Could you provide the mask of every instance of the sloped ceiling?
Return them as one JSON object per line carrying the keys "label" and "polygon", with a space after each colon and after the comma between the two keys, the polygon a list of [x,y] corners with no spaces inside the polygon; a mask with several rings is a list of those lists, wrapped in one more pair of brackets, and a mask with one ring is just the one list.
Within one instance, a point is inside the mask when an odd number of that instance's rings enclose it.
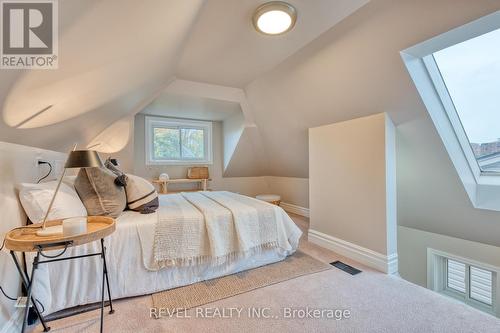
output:
{"label": "sloped ceiling", "polygon": [[[298,24],[290,33],[277,37],[264,36],[255,32],[249,22],[253,9],[263,2],[259,0],[194,0],[184,1],[150,0],[138,2],[134,0],[60,0],[60,69],[55,71],[26,71],[0,70],[0,140],[56,150],[65,151],[75,142],[85,145],[111,124],[140,111],[162,94],[174,76],[180,79],[244,88],[256,127],[248,133],[248,138],[264,148],[259,154],[268,157],[263,168],[255,167],[268,175],[299,177],[308,177],[308,151],[307,128],[385,111],[399,124],[421,116],[425,111],[399,56],[399,51],[417,43],[499,9],[500,2],[495,0],[373,0],[369,2],[360,0],[289,0],[299,11]],[[243,144],[236,148],[234,164],[251,168],[252,145]],[[33,119],[29,118],[50,105],[54,106]]]}
{"label": "sloped ceiling", "polygon": [[174,73],[181,49],[199,10],[204,2],[200,0],[178,1],[148,0],[147,6],[134,0],[112,0],[100,1],[78,0],[61,0],[59,4],[59,16],[61,21],[59,44],[59,69],[23,71],[17,70],[2,70],[0,82],[0,102],[2,106],[2,116],[0,122],[0,140],[64,151],[76,141],[83,145],[112,123],[129,114],[140,111],[136,109],[160,89],[166,85]]}
{"label": "sloped ceiling", "polygon": [[456,27],[500,9],[500,1],[482,0],[373,0],[272,70],[256,79],[246,87],[247,96],[253,108],[255,121],[262,134],[262,140],[266,143],[267,155],[272,157],[269,162],[270,175],[298,177],[308,177],[308,128],[387,111],[395,123],[400,124],[424,116],[426,111],[400,57],[400,51]]}
{"label": "sloped ceiling", "polygon": [[228,165],[225,167],[223,175],[226,177],[246,177],[268,175],[269,171],[268,165],[270,160],[263,148],[264,144],[262,143],[261,134],[258,127],[245,127],[231,156]]}
{"label": "sloped ceiling", "polygon": [[213,99],[209,98],[178,95],[166,93],[163,93],[151,103],[145,107],[142,113],[148,115],[168,117],[179,118],[217,121],[221,121],[238,113],[242,112],[239,104],[235,102],[231,102]]}
{"label": "sloped ceiling", "polygon": [[[186,95],[178,95],[164,92],[145,108],[141,113],[146,115],[190,119],[217,121],[222,122],[223,132],[224,160],[225,158],[223,173],[224,177],[246,177],[267,174],[267,159],[262,150],[262,145],[258,146],[260,142],[260,134],[256,126],[245,126],[245,118],[240,103],[209,98]],[[123,143],[123,138],[128,138],[128,131],[124,128],[128,125],[127,118],[115,123],[103,133],[106,137],[106,142],[112,141],[114,147],[120,147]],[[239,128],[226,137],[226,126],[235,126]],[[105,152],[113,153],[120,150],[116,148],[113,152],[109,150]],[[237,121],[237,124],[230,125],[227,123]],[[105,144],[105,149],[111,145]],[[98,151],[102,151],[100,146]],[[95,140],[101,142],[104,140]],[[230,146],[234,146],[231,150]]]}
{"label": "sloped ceiling", "polygon": [[296,25],[289,33],[279,36],[266,36],[255,31],[251,22],[254,10],[262,3],[267,2],[262,0],[208,0],[194,26],[180,60],[177,72],[177,76],[184,79],[241,88],[266,71],[271,69],[311,41],[368,2],[368,0],[286,0],[297,9],[298,17]]}

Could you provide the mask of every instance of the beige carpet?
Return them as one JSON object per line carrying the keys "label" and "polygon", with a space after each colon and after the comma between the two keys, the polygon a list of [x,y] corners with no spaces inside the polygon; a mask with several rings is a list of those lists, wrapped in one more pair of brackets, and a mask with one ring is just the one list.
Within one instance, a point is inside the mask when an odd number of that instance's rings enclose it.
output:
{"label": "beige carpet", "polygon": [[[302,252],[298,251],[294,255],[287,258],[283,261],[243,272],[182,287],[153,294],[153,307],[157,309],[162,309],[163,312],[155,312],[159,314],[164,312],[170,316],[178,311],[182,311],[240,294],[301,276],[331,269],[330,265],[322,262]],[[163,316],[158,314],[157,319]]]}
{"label": "beige carpet", "polygon": [[[341,260],[363,270],[362,274],[352,276],[335,268],[285,281],[188,310],[183,317],[158,320],[151,318],[149,308],[153,306],[151,295],[114,301],[116,312],[110,315],[105,312],[104,328],[106,333],[174,332],[241,333],[250,332],[265,333],[269,332],[284,333],[304,332],[319,333],[363,333],[367,332],[384,333],[500,333],[500,320],[458,302],[394,276],[389,276],[366,267],[308,242],[305,236],[300,245],[302,251],[326,263],[336,260]],[[72,333],[99,333],[99,311],[97,310],[72,317],[50,322],[51,332]],[[288,318],[283,317],[283,310],[290,307],[299,309],[307,307],[318,309],[348,309],[351,314],[350,318],[339,320],[334,319]],[[230,318],[210,318],[197,316],[196,309],[230,309],[235,307],[244,309],[269,308],[278,318],[259,319],[244,314]],[[293,220],[306,232],[308,221],[300,216],[292,215]],[[41,324],[31,331],[42,332]]]}

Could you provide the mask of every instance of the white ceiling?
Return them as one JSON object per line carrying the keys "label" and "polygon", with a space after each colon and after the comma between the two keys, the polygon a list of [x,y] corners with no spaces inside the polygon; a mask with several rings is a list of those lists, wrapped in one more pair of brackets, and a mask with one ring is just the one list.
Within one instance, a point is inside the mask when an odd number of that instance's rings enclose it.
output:
{"label": "white ceiling", "polygon": [[[0,102],[2,106],[2,115],[0,121],[0,140],[15,142],[51,149],[65,150],[75,142],[86,143],[110,124],[131,113],[141,111],[135,109],[162,87],[166,85],[173,74],[185,40],[202,4],[202,0],[176,1],[148,0],[147,4],[133,0],[111,0],[99,1],[77,0],[60,0],[59,5],[59,15],[61,22],[59,33],[59,70],[0,70]],[[54,106],[37,116],[36,114],[50,105]]]}
{"label": "white ceiling", "polygon": [[141,113],[150,115],[179,118],[204,120],[221,121],[231,116],[242,112],[241,108],[239,103],[223,101],[214,99],[182,95],[176,95],[167,93],[163,93],[144,109]]}
{"label": "white ceiling", "polygon": [[[372,0],[360,8],[366,1],[356,0],[288,0],[298,8],[298,23],[291,32],[282,36],[264,36],[254,31],[250,20],[253,10],[264,0],[143,0],[60,0],[60,69],[53,71],[28,71],[0,70],[0,140],[65,152],[75,141],[84,146],[105,129],[122,119],[141,111],[151,103],[150,109],[170,103],[181,103],[192,115],[194,106],[206,103],[212,108],[223,110],[232,108],[212,101],[165,101],[164,91],[173,78],[244,88],[255,126],[247,135],[252,144],[242,144],[235,153],[234,165],[243,165],[264,175],[308,177],[308,128],[380,112],[389,112],[398,125],[426,113],[398,53],[417,43],[500,9],[500,2],[495,0]],[[251,146],[266,147],[259,151],[261,157],[242,163],[244,157],[252,156]],[[49,105],[53,107],[29,121],[24,121]],[[256,167],[250,162],[261,163],[263,167]],[[191,116],[196,117],[210,116],[206,113]]]}
{"label": "white ceiling", "polygon": [[135,0],[59,0],[60,29],[59,53],[59,69],[26,71],[0,70],[0,103],[2,107],[0,121],[0,140],[57,150],[67,150],[75,142],[85,145],[108,126],[124,117],[139,112],[166,87],[174,75],[183,78],[196,76],[197,80],[237,86],[242,85],[275,65],[332,26],[367,0],[296,0],[290,1],[299,9],[299,23],[289,34],[271,39],[254,31],[250,20],[252,11],[263,1],[259,0],[191,0],[187,1],[167,0],[146,0],[139,3]]}
{"label": "white ceiling", "polygon": [[254,117],[266,145],[267,155],[271,156],[268,175],[298,177],[308,177],[308,128],[315,127],[387,111],[396,124],[404,123],[426,115],[426,111],[401,59],[400,52],[411,46],[500,9],[500,1],[480,0],[372,0],[372,1],[267,73],[263,74],[246,87],[247,96],[253,107]]}
{"label": "white ceiling", "polygon": [[252,25],[252,16],[255,9],[265,1],[259,0],[208,0],[203,7],[184,48],[176,73],[178,77],[185,79],[235,87],[243,87],[263,73],[271,69],[311,41],[368,2],[370,0],[286,0],[297,9],[298,15],[297,22],[293,30],[283,35],[275,36],[267,36],[257,32]]}

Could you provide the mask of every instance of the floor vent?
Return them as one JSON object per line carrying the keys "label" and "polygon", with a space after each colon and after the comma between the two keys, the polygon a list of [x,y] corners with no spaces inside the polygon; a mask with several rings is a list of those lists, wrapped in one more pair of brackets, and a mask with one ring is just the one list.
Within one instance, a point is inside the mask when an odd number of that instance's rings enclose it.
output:
{"label": "floor vent", "polygon": [[336,261],[331,263],[329,263],[333,266],[352,275],[355,275],[362,272],[362,271],[355,268],[340,261]]}

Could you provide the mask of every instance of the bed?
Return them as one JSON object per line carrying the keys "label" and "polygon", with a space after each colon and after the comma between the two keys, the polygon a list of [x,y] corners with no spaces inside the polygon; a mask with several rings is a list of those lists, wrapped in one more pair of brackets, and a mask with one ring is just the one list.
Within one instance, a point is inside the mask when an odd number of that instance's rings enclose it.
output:
{"label": "bed", "polygon": [[[171,214],[173,203],[182,199],[181,194],[160,195],[160,210],[151,214],[142,214],[132,211],[124,211],[117,219],[116,231],[105,240],[111,292],[113,299],[149,294],[210,279],[232,274],[283,260],[297,249],[302,233],[283,209],[267,203],[258,202],[268,208],[272,207],[274,221],[279,232],[279,245],[270,247],[260,247],[258,251],[252,251],[243,256],[229,256],[222,260],[205,260],[182,264],[158,265],[158,260],[154,260],[156,253],[150,243],[155,241],[159,221],[162,215]],[[74,260],[39,266],[33,292],[36,298],[43,303],[45,310],[44,314],[50,314],[71,307],[98,302],[101,296],[102,263],[100,258],[95,257],[84,260]],[[100,244],[96,242],[86,245],[68,249],[64,256],[80,255],[99,251]],[[33,257],[30,253],[27,257],[29,267]],[[257,200],[252,198],[241,196],[241,200]],[[228,210],[229,216],[233,216],[236,212]],[[193,210],[201,210],[197,207],[193,204]],[[206,213],[211,214],[210,208]],[[229,192],[218,192],[223,194]]]}

